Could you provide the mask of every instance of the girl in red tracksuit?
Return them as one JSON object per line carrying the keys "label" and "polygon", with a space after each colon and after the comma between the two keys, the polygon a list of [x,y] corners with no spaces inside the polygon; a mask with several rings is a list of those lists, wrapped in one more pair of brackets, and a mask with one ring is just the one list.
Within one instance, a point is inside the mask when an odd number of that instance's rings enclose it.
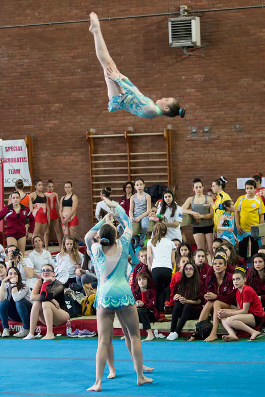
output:
{"label": "girl in red tracksuit", "polygon": [[24,207],[20,202],[21,198],[19,193],[16,191],[14,191],[11,196],[11,204],[4,207],[0,214],[0,220],[2,220],[5,216],[7,225],[6,229],[7,245],[16,245],[23,255],[25,251],[26,237],[26,231],[25,222],[28,217],[29,223],[29,231],[28,238],[32,237],[32,234],[34,230],[35,222],[34,216],[33,216],[28,207]]}
{"label": "girl in red tracksuit", "polygon": [[147,337],[144,341],[150,341],[154,339],[154,336],[151,327],[150,322],[154,322],[158,320],[159,314],[156,308],[156,290],[150,287],[150,276],[146,271],[142,271],[138,273],[136,278],[138,285],[138,289],[133,292],[136,303],[139,320],[143,325],[143,329],[147,331]]}
{"label": "girl in red tracksuit", "polygon": [[258,253],[260,254],[255,254],[251,259],[251,266],[250,270],[247,275],[247,277],[246,284],[253,288],[259,297],[261,301],[263,308],[265,308],[265,255],[262,253]]}
{"label": "girl in red tracksuit", "polygon": [[[205,340],[207,342],[211,342],[219,338],[217,336],[217,331],[220,319],[218,317],[217,313],[222,309],[228,309],[232,306],[230,305],[235,303],[235,291],[233,287],[232,274],[226,271],[227,267],[227,264],[225,256],[219,254],[214,258],[213,265],[213,273],[209,272],[206,278],[205,285],[205,292],[204,296],[205,304],[203,309],[199,318],[199,322],[207,319],[212,312],[213,322],[213,326],[212,330],[210,334]],[[193,334],[189,340],[189,341],[193,341],[195,338]]]}

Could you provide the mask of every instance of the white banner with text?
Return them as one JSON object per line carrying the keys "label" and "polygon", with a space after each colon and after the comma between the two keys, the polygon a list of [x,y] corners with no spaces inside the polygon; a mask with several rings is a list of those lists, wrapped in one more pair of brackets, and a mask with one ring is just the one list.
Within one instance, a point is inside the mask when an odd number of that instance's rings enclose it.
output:
{"label": "white banner with text", "polygon": [[22,179],[24,183],[24,186],[31,186],[32,183],[29,171],[28,158],[27,149],[25,141],[23,140],[4,140],[3,143],[4,181],[4,187],[14,187],[17,179]]}

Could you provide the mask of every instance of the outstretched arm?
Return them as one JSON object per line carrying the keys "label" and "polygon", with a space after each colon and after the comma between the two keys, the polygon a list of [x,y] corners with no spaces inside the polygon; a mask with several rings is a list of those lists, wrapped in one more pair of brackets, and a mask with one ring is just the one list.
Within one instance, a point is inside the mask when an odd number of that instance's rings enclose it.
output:
{"label": "outstretched arm", "polygon": [[111,208],[111,207],[114,208],[113,216],[118,219],[119,223],[123,226],[124,230],[124,233],[130,233],[128,234],[132,235],[132,225],[130,219],[127,215],[125,211],[117,202],[109,200],[109,199],[104,197],[104,200],[107,205]]}
{"label": "outstretched arm", "polygon": [[96,234],[101,227],[101,226],[105,224],[105,217],[101,220],[89,230],[85,236],[85,243],[89,251],[90,253],[91,251],[91,247],[93,243],[93,239]]}

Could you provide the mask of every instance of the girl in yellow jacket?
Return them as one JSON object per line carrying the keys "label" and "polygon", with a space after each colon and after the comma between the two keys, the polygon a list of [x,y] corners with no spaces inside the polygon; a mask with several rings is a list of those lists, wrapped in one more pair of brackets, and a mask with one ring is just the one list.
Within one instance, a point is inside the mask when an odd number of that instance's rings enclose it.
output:
{"label": "girl in yellow jacket", "polygon": [[215,231],[217,237],[219,238],[223,232],[218,230],[218,225],[220,221],[220,219],[224,211],[219,208],[220,204],[222,204],[224,201],[231,200],[230,196],[224,191],[227,180],[222,175],[220,178],[212,182],[212,189],[213,193],[217,194],[217,196],[213,206],[214,214],[214,233]]}

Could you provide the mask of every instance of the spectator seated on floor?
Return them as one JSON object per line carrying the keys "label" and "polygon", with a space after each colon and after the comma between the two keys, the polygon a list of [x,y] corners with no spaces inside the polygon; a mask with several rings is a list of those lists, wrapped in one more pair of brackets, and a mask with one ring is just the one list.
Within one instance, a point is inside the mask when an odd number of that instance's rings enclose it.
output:
{"label": "spectator seated on floor", "polygon": [[[207,319],[212,312],[213,322],[213,326],[212,330],[210,334],[205,340],[207,342],[211,342],[217,339],[217,331],[220,320],[218,316],[219,310],[224,309],[230,309],[231,305],[235,303],[235,292],[232,279],[232,274],[227,271],[227,266],[226,257],[218,253],[213,262],[213,273],[209,272],[206,278],[204,298],[205,304],[199,318],[199,322]],[[194,333],[188,341],[193,341],[196,335]]]}
{"label": "spectator seated on floor", "polygon": [[53,265],[48,264],[43,266],[41,274],[42,274],[42,278],[37,280],[30,296],[33,305],[30,318],[30,331],[25,339],[34,339],[35,328],[39,319],[47,328],[46,335],[41,339],[54,339],[53,326],[59,326],[65,323],[69,320],[69,315],[66,309],[63,284],[57,280],[56,281]]}
{"label": "spectator seated on floor", "polygon": [[66,235],[63,239],[62,244],[62,248],[61,252],[56,255],[55,262],[56,267],[55,269],[56,279],[62,283],[67,289],[70,283],[76,283],[76,269],[81,268],[83,262],[84,256],[83,254],[79,252],[79,247],[77,242],[72,236]]}
{"label": "spectator seated on floor", "polygon": [[28,258],[24,258],[23,255],[18,249],[15,245],[11,245],[7,247],[7,268],[14,267],[16,267],[19,271],[21,275],[22,279],[22,283],[26,284],[30,289],[32,281],[33,280],[31,280],[33,276],[33,265],[30,259]]}
{"label": "spectator seated on floor", "polygon": [[195,319],[199,318],[200,313],[202,309],[201,303],[203,298],[204,287],[203,289],[203,282],[201,282],[197,266],[190,262],[189,262],[184,265],[180,281],[177,282],[174,289],[174,305],[173,309],[170,333],[166,339],[171,341],[178,338],[187,320]]}
{"label": "spectator seated on floor", "polygon": [[84,259],[84,260],[82,264],[82,267],[77,268],[75,271],[76,277],[76,281],[77,285],[81,287],[85,284],[92,284],[92,287],[95,288],[97,287],[97,276],[96,276],[94,267],[92,264],[90,257],[86,251],[85,250]]}
{"label": "spectator seated on floor", "polygon": [[187,256],[181,256],[179,259],[179,261],[176,266],[178,270],[177,271],[172,277],[171,279],[170,286],[170,306],[174,306],[175,302],[174,298],[175,292],[175,288],[176,284],[180,281],[182,275],[183,269],[185,264],[190,262],[190,258]]}
{"label": "spectator seated on floor", "polygon": [[31,287],[33,288],[35,284],[36,280],[41,278],[41,271],[42,267],[46,264],[50,264],[54,265],[54,262],[50,253],[48,250],[43,249],[44,242],[40,236],[35,236],[33,239],[33,243],[34,249],[28,256],[28,257],[31,261],[33,265],[33,277],[31,280]]}
{"label": "spectator seated on floor", "polygon": [[138,288],[134,290],[133,294],[136,302],[136,305],[139,318],[139,322],[143,324],[143,329],[147,331],[147,338],[143,341],[150,341],[154,339],[154,336],[151,327],[150,323],[152,322],[154,323],[159,318],[159,314],[156,308],[156,290],[150,286],[150,278],[151,280],[150,274],[143,270],[137,274],[136,279],[137,284]]}
{"label": "spectator seated on floor", "polygon": [[15,337],[23,337],[27,336],[29,332],[30,320],[30,313],[32,305],[30,301],[30,294],[29,287],[24,284],[22,280],[21,274],[17,267],[10,267],[7,272],[7,276],[3,279],[0,288],[0,317],[2,322],[3,330],[2,337],[9,337],[10,335],[9,329],[8,320],[17,321],[22,321],[23,327],[20,331],[14,334]]}
{"label": "spectator seated on floor", "polygon": [[132,292],[134,293],[134,291],[139,289],[139,286],[136,279],[139,272],[144,271],[149,274],[150,278],[149,284],[150,283],[152,288],[155,288],[151,273],[150,272],[147,265],[147,248],[145,247],[141,248],[140,248],[138,252],[138,257],[139,263],[136,265],[135,266],[133,271],[133,275],[131,287]]}
{"label": "spectator seated on floor", "polygon": [[253,288],[254,290],[258,295],[261,301],[263,307],[265,310],[265,254],[259,253],[252,256],[251,261],[251,267],[247,275],[247,277],[246,284]]}

